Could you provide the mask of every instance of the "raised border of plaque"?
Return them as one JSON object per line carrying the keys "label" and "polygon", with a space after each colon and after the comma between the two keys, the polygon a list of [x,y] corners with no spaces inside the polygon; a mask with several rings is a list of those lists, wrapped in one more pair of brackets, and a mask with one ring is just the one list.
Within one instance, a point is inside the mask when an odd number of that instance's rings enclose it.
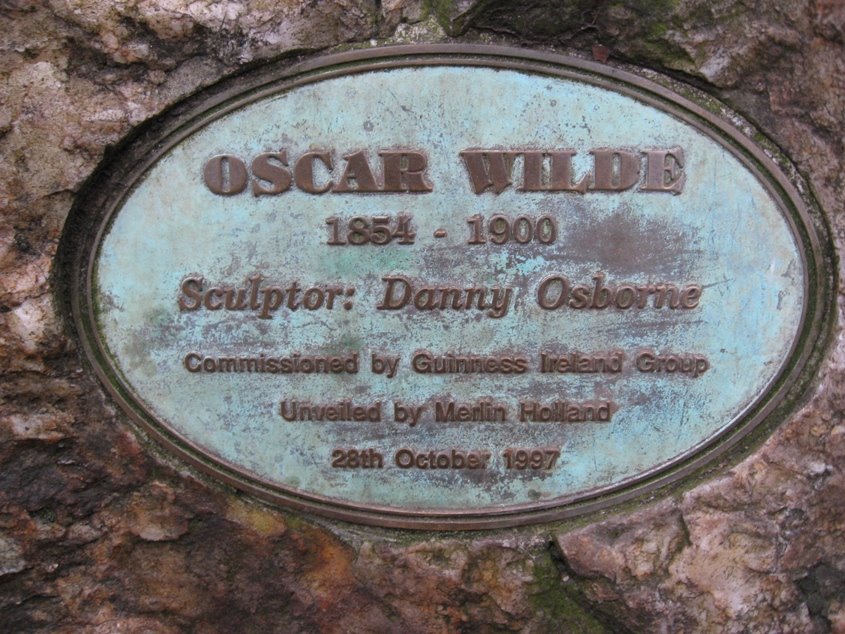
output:
{"label": "raised border of plaque", "polygon": [[[492,46],[439,44],[358,50],[322,57],[285,68],[272,67],[244,77],[227,80],[182,103],[160,118],[144,126],[106,160],[78,200],[61,247],[73,317],[83,349],[104,386],[134,422],[159,443],[206,474],[267,501],[337,519],[388,527],[436,529],[478,529],[514,526],[557,520],[596,511],[637,498],[696,473],[739,446],[756,430],[771,427],[791,411],[811,381],[827,336],[834,275],[830,261],[827,231],[819,213],[810,209],[799,191],[774,160],[749,137],[754,133],[727,121],[727,112],[718,114],[644,77],[610,66],[555,54]],[[141,400],[113,369],[110,355],[97,326],[94,278],[98,249],[112,220],[140,180],[159,159],[202,127],[248,104],[318,81],[381,69],[438,65],[479,66],[575,80],[621,93],[678,118],[716,141],[738,159],[778,202],[803,256],[805,305],[799,330],[782,370],[735,424],[701,446],[692,447],[670,464],[641,474],[619,485],[591,491],[588,495],[515,505],[496,512],[467,509],[436,512],[339,502],[316,495],[305,495],[265,482],[209,455],[161,423],[142,405]]]}

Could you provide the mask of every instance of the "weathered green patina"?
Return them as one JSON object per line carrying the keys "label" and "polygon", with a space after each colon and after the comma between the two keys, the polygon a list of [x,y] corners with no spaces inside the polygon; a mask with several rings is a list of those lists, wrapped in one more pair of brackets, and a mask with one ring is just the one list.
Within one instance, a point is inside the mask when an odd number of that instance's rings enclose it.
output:
{"label": "weathered green patina", "polygon": [[[441,49],[414,54],[354,54],[309,68],[225,102],[174,131],[106,214],[92,253],[85,328],[107,378],[138,419],[195,462],[256,493],[333,515],[394,525],[476,526],[523,522],[567,513],[655,478],[675,477],[760,422],[801,368],[814,322],[812,234],[786,181],[737,132],[714,121],[712,115],[639,79],[540,55]],[[377,224],[395,234],[386,245]],[[497,164],[510,176],[497,181]]]}

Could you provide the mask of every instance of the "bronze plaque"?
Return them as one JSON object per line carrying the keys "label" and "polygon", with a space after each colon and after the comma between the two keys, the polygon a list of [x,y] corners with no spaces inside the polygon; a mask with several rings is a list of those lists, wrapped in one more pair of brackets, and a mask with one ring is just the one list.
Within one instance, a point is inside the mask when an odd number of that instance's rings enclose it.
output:
{"label": "bronze plaque", "polygon": [[737,128],[655,83],[593,63],[519,50],[460,46],[427,46],[354,52],[306,63],[213,95],[152,126],[110,164],[82,204],[93,227],[80,255],[75,311],[85,347],[105,383],[128,412],[159,440],[206,471],[258,496],[334,517],[389,526],[459,528],[511,525],[562,517],[625,499],[689,473],[737,442],[788,399],[818,338],[826,285],[815,232],[801,199],[773,162]]}

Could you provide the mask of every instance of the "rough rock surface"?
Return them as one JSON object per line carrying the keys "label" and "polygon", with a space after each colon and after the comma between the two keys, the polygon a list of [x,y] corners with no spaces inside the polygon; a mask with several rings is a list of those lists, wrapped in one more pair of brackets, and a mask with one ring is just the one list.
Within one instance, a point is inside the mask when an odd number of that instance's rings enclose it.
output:
{"label": "rough rock surface", "polygon": [[672,75],[713,94],[754,122],[793,159],[825,210],[840,253],[845,241],[845,5],[835,0],[555,2],[551,0],[336,0],[321,2],[181,0],[3,0],[0,4],[0,630],[11,632],[313,632],[606,631],[845,632],[845,347],[839,329],[804,406],[746,460],[690,489],[586,523],[477,534],[443,535],[362,529],[275,511],[204,480],[158,453],[133,433],[79,360],[55,294],[54,255],[75,194],[111,146],[138,125],[194,91],[257,61],[371,41],[485,40],[579,52],[610,63],[630,63]]}

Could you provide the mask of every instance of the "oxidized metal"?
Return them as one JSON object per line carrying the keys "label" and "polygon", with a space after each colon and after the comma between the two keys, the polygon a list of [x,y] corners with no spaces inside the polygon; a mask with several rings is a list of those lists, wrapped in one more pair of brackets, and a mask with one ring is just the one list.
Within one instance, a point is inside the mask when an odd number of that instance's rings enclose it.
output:
{"label": "oxidized metal", "polygon": [[76,310],[86,348],[118,400],[155,436],[207,471],[261,496],[328,515],[382,525],[469,528],[523,523],[573,514],[628,497],[692,471],[756,427],[795,383],[819,334],[822,265],[814,232],[799,197],[771,161],[738,132],[707,112],[647,81],[585,62],[515,50],[440,46],[350,53],[307,64],[176,119],[157,139],[136,142],[129,153],[142,158],[119,188],[98,190],[99,230],[89,243]]}

